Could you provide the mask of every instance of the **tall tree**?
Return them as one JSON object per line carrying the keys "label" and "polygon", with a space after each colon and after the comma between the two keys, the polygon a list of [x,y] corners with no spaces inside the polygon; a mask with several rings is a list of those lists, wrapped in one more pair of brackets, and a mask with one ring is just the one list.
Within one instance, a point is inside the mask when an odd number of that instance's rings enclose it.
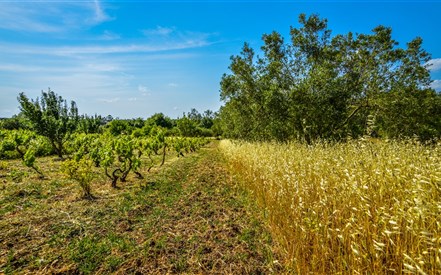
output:
{"label": "tall tree", "polygon": [[224,134],[229,137],[256,140],[277,140],[282,141],[294,138],[310,142],[314,139],[343,139],[349,136],[355,137],[366,134],[378,134],[386,137],[417,136],[423,139],[428,139],[441,136],[441,118],[440,94],[429,88],[431,80],[427,65],[430,55],[422,49],[422,39],[417,38],[407,44],[407,49],[398,48],[398,43],[392,37],[392,29],[381,25],[373,29],[371,34],[351,34],[331,36],[326,20],[316,15],[307,16],[302,13],[299,17],[300,28],[290,28],[291,42],[286,44],[278,32],[263,35],[262,56],[256,58],[253,50],[246,42],[240,55],[231,57],[230,74],[223,74],[220,95],[225,104],[220,111],[221,124]]}
{"label": "tall tree", "polygon": [[35,130],[37,134],[47,137],[56,153],[61,158],[63,158],[64,150],[64,144],[69,135],[75,130],[79,119],[77,106],[75,102],[71,101],[69,106],[66,100],[59,96],[49,89],[47,92],[42,91],[42,97],[34,100],[28,98],[24,93],[20,93],[18,99],[20,106],[21,113],[31,122],[33,130]]}

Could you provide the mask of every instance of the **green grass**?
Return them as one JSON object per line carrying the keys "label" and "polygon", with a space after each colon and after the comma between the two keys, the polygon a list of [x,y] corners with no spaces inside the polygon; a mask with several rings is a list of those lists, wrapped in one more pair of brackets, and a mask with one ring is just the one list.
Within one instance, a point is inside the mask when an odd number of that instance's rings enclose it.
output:
{"label": "green grass", "polygon": [[[0,201],[0,273],[10,274],[23,273],[72,273],[95,274],[112,273],[127,274],[139,272],[145,274],[186,273],[256,274],[282,270],[277,264],[271,238],[260,221],[258,212],[246,195],[239,190],[223,166],[223,160],[217,150],[214,144],[196,153],[189,154],[184,158],[169,159],[164,166],[149,173],[142,171],[146,177],[143,181],[132,176],[118,189],[113,189],[97,167],[94,171],[96,177],[92,184],[92,193],[96,196],[96,200],[81,199],[81,191],[77,183],[63,177],[58,171],[60,163],[48,158],[39,159],[39,165],[48,175],[45,181],[21,167],[18,161],[2,162],[0,173],[6,176],[1,178]],[[11,174],[23,174],[21,181],[15,181]]]}

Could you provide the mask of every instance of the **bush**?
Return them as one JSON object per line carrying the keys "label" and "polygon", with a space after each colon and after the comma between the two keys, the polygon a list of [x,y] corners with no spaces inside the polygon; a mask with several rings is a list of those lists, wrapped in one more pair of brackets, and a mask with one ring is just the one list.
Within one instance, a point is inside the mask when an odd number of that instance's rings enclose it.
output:
{"label": "bush", "polygon": [[61,171],[71,179],[75,180],[80,186],[82,190],[83,198],[88,199],[95,199],[91,192],[91,183],[94,177],[92,169],[93,165],[93,161],[89,159],[83,158],[78,161],[74,160],[68,160],[64,161],[61,167]]}

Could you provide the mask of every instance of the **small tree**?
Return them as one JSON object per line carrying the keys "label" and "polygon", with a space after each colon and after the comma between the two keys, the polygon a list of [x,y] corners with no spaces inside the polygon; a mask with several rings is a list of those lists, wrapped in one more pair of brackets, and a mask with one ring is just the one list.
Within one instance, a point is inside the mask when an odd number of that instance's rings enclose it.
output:
{"label": "small tree", "polygon": [[82,158],[77,161],[73,159],[72,160],[68,160],[63,163],[61,167],[62,172],[68,176],[69,178],[78,182],[83,192],[83,198],[88,199],[95,199],[91,192],[91,183],[94,177],[92,169],[93,165],[93,161],[87,158]]}
{"label": "small tree", "polygon": [[108,130],[109,133],[114,136],[118,136],[122,134],[131,134],[133,129],[126,120],[114,119],[116,120],[113,120],[107,124]]}
{"label": "small tree", "polygon": [[173,122],[170,118],[166,116],[162,113],[156,113],[146,120],[146,124],[159,126],[164,128],[169,129],[173,128]]}
{"label": "small tree", "polygon": [[181,135],[184,136],[190,137],[194,137],[198,135],[197,122],[184,115],[185,116],[177,120],[177,128],[178,128]]}
{"label": "small tree", "polygon": [[47,93],[42,91],[42,97],[35,100],[30,100],[24,93],[20,93],[18,99],[20,106],[21,113],[31,122],[33,128],[37,134],[44,136],[48,138],[53,148],[59,157],[63,159],[64,147],[64,143],[68,137],[75,129],[79,119],[77,106],[75,102],[71,100],[70,107],[68,107],[67,101],[62,98],[49,89]]}

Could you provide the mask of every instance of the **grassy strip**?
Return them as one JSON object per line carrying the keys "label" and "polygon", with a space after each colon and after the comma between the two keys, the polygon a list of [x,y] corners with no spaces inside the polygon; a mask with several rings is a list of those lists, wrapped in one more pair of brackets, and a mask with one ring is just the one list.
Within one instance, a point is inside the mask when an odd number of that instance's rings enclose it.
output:
{"label": "grassy strip", "polygon": [[[232,184],[214,147],[210,147],[185,157],[169,161],[161,169],[153,171],[145,180],[129,178],[127,184],[118,190],[112,189],[104,177],[97,177],[92,186],[97,199],[91,201],[81,199],[76,184],[60,176],[57,171],[59,164],[48,159],[40,160],[48,173],[49,180],[43,180],[23,174],[15,183],[12,177],[5,177],[0,192],[0,271],[7,274],[18,273],[118,273],[123,274],[140,272],[146,274],[183,273],[216,273],[220,274],[265,273],[280,271],[271,249],[271,240],[257,219],[250,212],[250,206]],[[18,171],[5,166],[14,167],[14,162],[8,162],[2,169],[2,173]]]}

